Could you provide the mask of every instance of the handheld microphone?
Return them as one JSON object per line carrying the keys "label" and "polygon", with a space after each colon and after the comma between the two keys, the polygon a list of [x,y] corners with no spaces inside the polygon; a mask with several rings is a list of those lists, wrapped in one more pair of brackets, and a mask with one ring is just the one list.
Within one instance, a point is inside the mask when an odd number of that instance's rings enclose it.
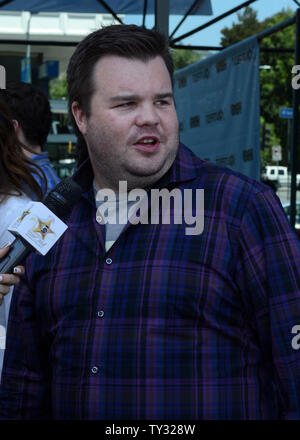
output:
{"label": "handheld microphone", "polygon": [[[68,217],[70,210],[76,202],[80,199],[82,192],[82,188],[75,181],[70,178],[67,178],[58,183],[55,187],[46,197],[42,203],[56,216],[63,221]],[[29,253],[36,250],[26,239],[21,236],[19,236],[12,242],[10,252],[4,257],[0,263],[0,273],[6,274],[7,273],[12,273],[14,267],[20,264]]]}

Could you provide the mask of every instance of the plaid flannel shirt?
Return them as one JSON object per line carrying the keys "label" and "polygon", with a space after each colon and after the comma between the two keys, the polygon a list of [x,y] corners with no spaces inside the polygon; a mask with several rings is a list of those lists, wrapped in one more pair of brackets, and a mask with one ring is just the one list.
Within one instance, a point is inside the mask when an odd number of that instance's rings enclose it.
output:
{"label": "plaid flannel shirt", "polygon": [[2,418],[33,419],[258,419],[300,418],[300,352],[292,344],[292,328],[300,322],[300,247],[276,196],[268,187],[230,170],[201,160],[181,144],[176,158],[171,168],[157,184],[155,188],[204,188],[205,220],[202,235],[185,235],[185,224],[127,225],[109,251],[105,252],[105,227],[97,223],[90,164],[85,162],[78,172],[86,176],[85,196],[74,207],[68,221],[69,229],[46,256],[31,255],[27,260],[25,278],[16,288],[12,302],[0,396],[0,413]]}

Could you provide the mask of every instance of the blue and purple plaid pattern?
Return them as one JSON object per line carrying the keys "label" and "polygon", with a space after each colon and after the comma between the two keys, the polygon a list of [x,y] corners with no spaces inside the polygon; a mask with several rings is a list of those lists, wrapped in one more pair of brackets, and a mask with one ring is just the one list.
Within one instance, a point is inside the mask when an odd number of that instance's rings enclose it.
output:
{"label": "blue and purple plaid pattern", "polygon": [[291,328],[300,323],[300,247],[277,198],[269,188],[227,169],[202,161],[181,144],[175,163],[156,187],[205,189],[205,222],[203,234],[195,236],[184,235],[185,225],[128,225],[107,254],[104,247],[105,236],[104,227],[97,223],[90,168],[86,170],[87,185],[90,189],[72,211],[67,232],[46,257],[34,255],[27,259],[26,278],[15,290],[8,329],[8,336],[0,397],[1,418],[114,419],[270,419],[300,418],[300,350],[293,349]]}

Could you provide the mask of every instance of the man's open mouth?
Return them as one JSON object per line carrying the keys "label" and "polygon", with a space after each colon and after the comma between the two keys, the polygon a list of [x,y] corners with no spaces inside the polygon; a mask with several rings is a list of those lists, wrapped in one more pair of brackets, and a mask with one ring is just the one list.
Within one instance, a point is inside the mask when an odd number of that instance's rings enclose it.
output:
{"label": "man's open mouth", "polygon": [[149,152],[153,152],[157,150],[159,146],[160,143],[158,138],[154,136],[145,136],[141,138],[133,145],[137,148],[143,151]]}

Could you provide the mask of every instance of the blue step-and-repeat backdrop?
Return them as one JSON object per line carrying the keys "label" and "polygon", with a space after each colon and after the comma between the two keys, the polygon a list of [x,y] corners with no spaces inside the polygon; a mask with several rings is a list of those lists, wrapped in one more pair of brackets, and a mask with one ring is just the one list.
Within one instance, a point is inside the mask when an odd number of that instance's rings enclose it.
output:
{"label": "blue step-and-repeat backdrop", "polygon": [[257,39],[253,37],[232,46],[217,54],[175,72],[174,92],[180,127],[180,140],[200,157],[223,166],[227,166],[257,180],[260,178],[260,138],[259,134],[260,122],[259,53],[259,45]]}

